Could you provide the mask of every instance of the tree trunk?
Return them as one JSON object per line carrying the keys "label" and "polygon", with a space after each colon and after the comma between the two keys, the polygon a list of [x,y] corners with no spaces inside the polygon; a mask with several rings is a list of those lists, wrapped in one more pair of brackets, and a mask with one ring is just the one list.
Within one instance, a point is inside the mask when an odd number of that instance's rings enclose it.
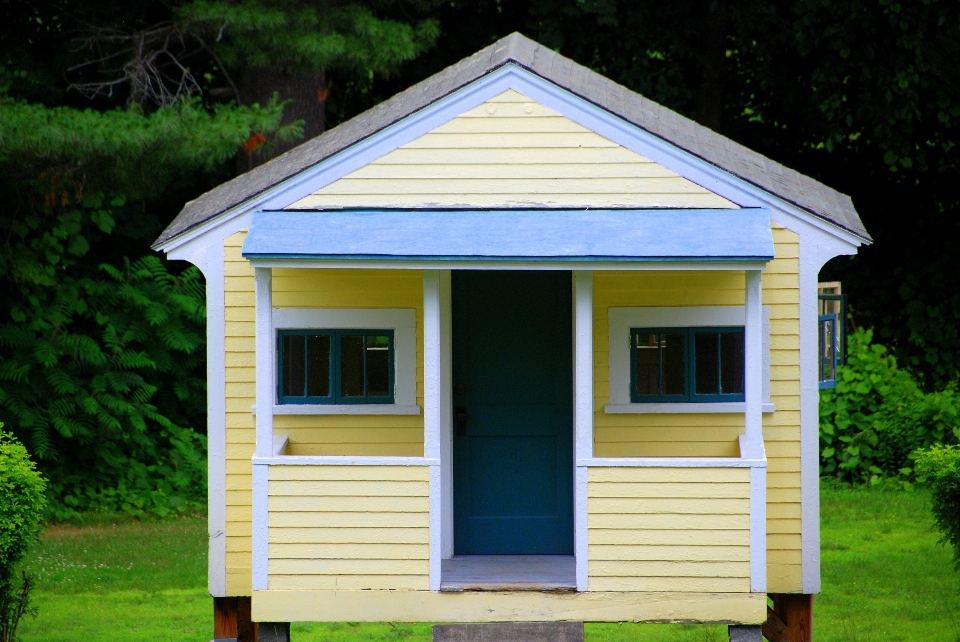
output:
{"label": "tree trunk", "polygon": [[703,35],[703,52],[701,68],[701,79],[697,97],[697,121],[717,132],[721,132],[721,122],[726,61],[728,0],[704,0]]}
{"label": "tree trunk", "polygon": [[290,141],[271,140],[249,152],[245,150],[238,155],[238,173],[242,173],[271,159],[303,142],[320,134],[325,130],[325,103],[328,91],[325,74],[321,72],[292,72],[283,67],[273,66],[269,67],[246,67],[241,74],[239,86],[239,102],[244,105],[267,104],[275,93],[279,96],[280,101],[292,101],[284,107],[281,124],[303,120],[303,138]]}

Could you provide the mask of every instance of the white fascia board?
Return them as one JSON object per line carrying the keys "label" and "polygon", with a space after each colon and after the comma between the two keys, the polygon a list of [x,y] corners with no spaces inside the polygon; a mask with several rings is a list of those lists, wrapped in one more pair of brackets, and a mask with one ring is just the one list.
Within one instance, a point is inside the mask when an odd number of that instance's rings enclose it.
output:
{"label": "white fascia board", "polygon": [[514,63],[508,63],[426,107],[231,208],[219,215],[159,245],[155,249],[168,252],[193,238],[241,214],[259,210],[281,210],[297,201],[504,92],[512,89],[638,154],[642,155],[742,207],[774,207],[820,228],[856,246],[868,241],[748,182],[542,78]]}

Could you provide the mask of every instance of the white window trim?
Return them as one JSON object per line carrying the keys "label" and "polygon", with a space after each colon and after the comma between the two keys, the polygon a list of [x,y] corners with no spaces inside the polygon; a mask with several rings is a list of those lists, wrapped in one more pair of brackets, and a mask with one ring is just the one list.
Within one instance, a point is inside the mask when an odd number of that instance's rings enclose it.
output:
{"label": "white window trim", "polygon": [[[745,326],[745,310],[743,306],[684,306],[680,307],[610,307],[608,313],[609,403],[604,406],[605,414],[688,413],[744,413],[746,402],[686,403],[632,403],[630,397],[630,328],[648,327]],[[769,341],[770,330],[769,307],[763,306],[763,413],[774,412],[774,406],[770,400],[770,374]]]}
{"label": "white window trim", "polygon": [[393,404],[281,404],[277,404],[274,398],[274,414],[321,415],[350,414],[420,414],[420,408],[416,402],[416,309],[383,309],[305,308],[273,308],[273,330],[290,329],[311,329],[326,330],[331,329],[394,330],[395,395]]}

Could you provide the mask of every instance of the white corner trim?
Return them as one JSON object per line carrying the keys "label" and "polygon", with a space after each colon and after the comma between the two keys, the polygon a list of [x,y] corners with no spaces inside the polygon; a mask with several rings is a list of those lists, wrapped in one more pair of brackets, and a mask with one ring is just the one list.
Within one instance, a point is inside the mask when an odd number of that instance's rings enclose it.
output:
{"label": "white corner trim", "polygon": [[[744,413],[746,406],[745,402],[720,402],[716,403],[640,403],[618,404],[606,404],[603,411],[607,414],[697,414]],[[762,413],[773,413],[775,409],[774,403],[762,403]]]}
{"label": "white corner trim", "polygon": [[764,346],[762,292],[762,276],[758,270],[744,272],[745,299],[744,352],[745,366],[744,370],[745,420],[745,442],[742,456],[759,457],[763,451],[763,422],[762,411],[764,386],[763,355],[766,350]]}
{"label": "white corner trim", "polygon": [[[593,457],[594,422],[593,313],[593,271],[573,271],[572,298],[573,311],[574,403],[574,461],[587,460]],[[588,591],[588,478],[586,468],[578,464],[575,468],[574,489],[574,546],[577,591]]]}
{"label": "white corner trim", "polygon": [[[406,406],[395,404],[281,404],[273,406],[273,416],[282,415],[315,416],[344,415],[421,415],[421,409],[419,405]],[[257,415],[256,406],[252,406],[251,411],[253,415]]]}
{"label": "white corner trim", "polygon": [[167,255],[172,260],[186,260],[199,268],[205,277],[207,315],[206,319],[207,385],[208,533],[208,592],[215,597],[227,597],[226,576],[226,399],[224,369],[225,347],[224,249],[222,239],[216,238],[186,244]]}
{"label": "white corner trim", "polygon": [[[255,268],[255,314],[256,382],[255,387],[256,405],[263,409],[271,409],[277,401],[275,381],[276,345],[272,314],[272,270],[268,268]],[[270,453],[273,435],[273,418],[271,412],[262,412],[256,416],[256,455],[266,456]]]}
{"label": "white corner trim", "polygon": [[[444,396],[442,392],[443,385],[442,310],[442,278],[439,270],[425,270],[423,274],[424,344],[424,456],[438,460],[441,456],[441,438],[443,420]],[[439,591],[441,582],[442,538],[442,487],[441,468],[431,467],[429,485],[429,586],[431,591]]]}
{"label": "white corner trim", "polygon": [[312,456],[284,455],[283,456],[261,457],[254,457],[252,461],[255,466],[292,465],[297,466],[439,466],[439,460],[421,457],[385,456]]}
{"label": "white corner trim", "polygon": [[635,467],[676,468],[738,468],[767,467],[767,459],[749,459],[737,457],[726,458],[708,457],[640,457],[618,458],[596,457],[588,459],[578,459],[575,464],[579,467]]}
{"label": "white corner trim", "polygon": [[[395,404],[382,404],[386,407],[403,408],[418,408],[416,402],[416,309],[359,308],[355,309],[329,308],[274,308],[273,313],[273,324],[275,329],[385,329],[394,331],[395,379]],[[380,412],[365,405],[368,411],[348,410],[341,409],[359,407],[345,404],[324,406],[335,410],[319,410],[313,413],[283,412],[279,414],[415,414],[409,411],[391,412]],[[286,403],[275,408],[294,407]]]}
{"label": "white corner trim", "polygon": [[264,590],[268,588],[269,510],[268,498],[269,468],[261,463],[254,457],[252,467],[252,588],[256,590]]}
{"label": "white corner trim", "polygon": [[750,476],[750,559],[751,591],[755,593],[765,593],[767,589],[767,530],[766,467],[751,467]]}
{"label": "white corner trim", "polygon": [[[605,407],[605,412],[613,413],[635,412],[621,409],[640,405],[651,406],[683,406],[688,404],[632,404],[630,396],[630,329],[641,327],[745,326],[745,306],[679,306],[675,307],[609,307],[608,312],[608,338],[609,402]],[[763,400],[773,413],[773,406],[770,402],[769,317],[769,306],[763,306]],[[689,404],[697,406],[728,406],[724,404]],[[697,410],[674,410],[674,412],[697,412]],[[710,412],[724,412],[722,409]]]}

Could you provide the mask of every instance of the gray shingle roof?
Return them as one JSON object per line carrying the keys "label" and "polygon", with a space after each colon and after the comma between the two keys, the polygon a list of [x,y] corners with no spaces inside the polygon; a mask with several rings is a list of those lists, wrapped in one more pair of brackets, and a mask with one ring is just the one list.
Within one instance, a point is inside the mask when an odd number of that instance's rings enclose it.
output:
{"label": "gray shingle roof", "polygon": [[227,182],[189,202],[155,242],[155,247],[182,234],[432,103],[506,63],[513,62],[674,145],[868,241],[869,237],[849,197],[806,176],[783,166],[660,105],[519,34],[514,33],[413,86],[354,118]]}

